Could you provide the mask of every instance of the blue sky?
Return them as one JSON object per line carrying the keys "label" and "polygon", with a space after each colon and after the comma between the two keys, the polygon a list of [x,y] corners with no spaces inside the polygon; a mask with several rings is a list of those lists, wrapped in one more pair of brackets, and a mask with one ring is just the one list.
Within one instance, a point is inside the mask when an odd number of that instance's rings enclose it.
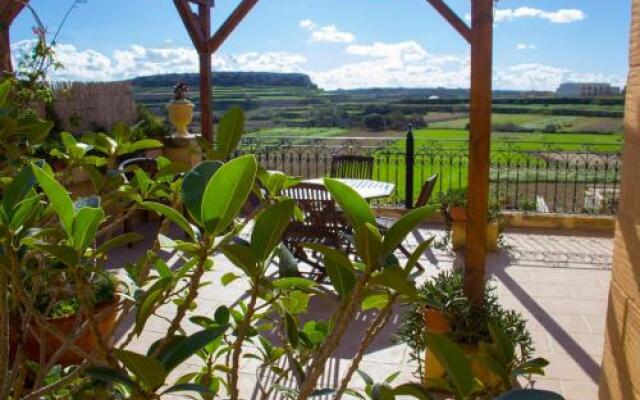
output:
{"label": "blue sky", "polygon": [[[385,87],[468,87],[468,46],[424,0],[261,0],[214,57],[214,70],[253,70],[309,73],[314,81],[324,88]],[[626,77],[631,0],[501,0],[497,3],[495,28],[494,87],[502,89],[553,89],[564,80],[606,81],[622,85]],[[196,72],[197,56],[170,0],[88,0],[72,12],[58,40],[58,55],[67,68],[54,74],[55,79],[90,80],[118,80],[140,75],[167,72]],[[31,4],[51,31],[55,29],[72,0],[32,0]],[[33,18],[24,11],[12,26],[11,33],[15,56],[27,48],[32,35]],[[240,0],[216,0],[213,23],[217,27]],[[469,15],[471,0],[447,0],[451,7],[462,16]]]}

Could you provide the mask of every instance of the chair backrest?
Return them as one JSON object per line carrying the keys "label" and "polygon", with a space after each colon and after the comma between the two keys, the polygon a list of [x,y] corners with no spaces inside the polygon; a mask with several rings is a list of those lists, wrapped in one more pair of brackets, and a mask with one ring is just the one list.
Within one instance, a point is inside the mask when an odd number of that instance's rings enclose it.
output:
{"label": "chair backrest", "polygon": [[374,158],[370,156],[350,155],[337,155],[332,158],[331,167],[331,177],[338,178],[365,179],[371,179],[373,175]]}
{"label": "chair backrest", "polygon": [[339,233],[341,226],[341,221],[335,201],[331,197],[329,192],[324,185],[320,184],[306,183],[302,183],[283,190],[281,194],[293,199],[303,215],[303,220],[301,221],[294,219],[290,225],[288,231],[295,233],[295,231],[304,231],[313,235],[315,230],[319,236]]}
{"label": "chair backrest", "polygon": [[158,169],[157,163],[154,158],[146,157],[139,157],[137,158],[132,158],[124,161],[119,165],[118,169],[119,173],[123,175],[127,181],[131,180],[133,178],[135,169],[139,168],[146,172],[151,177],[157,173]]}
{"label": "chair backrest", "polygon": [[437,182],[438,177],[437,173],[429,178],[424,183],[418,198],[413,207],[422,207],[428,204],[429,201],[434,189]]}

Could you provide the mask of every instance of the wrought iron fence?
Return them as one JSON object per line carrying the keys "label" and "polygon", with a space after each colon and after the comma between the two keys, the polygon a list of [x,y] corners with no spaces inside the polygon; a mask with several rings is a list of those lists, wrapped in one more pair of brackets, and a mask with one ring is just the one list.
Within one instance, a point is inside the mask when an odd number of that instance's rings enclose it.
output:
{"label": "wrought iron fence", "polygon": [[[604,214],[614,214],[617,210],[622,159],[619,145],[512,140],[492,142],[490,177],[490,192],[494,201],[498,201],[504,209],[525,211]],[[426,140],[418,137],[413,144],[412,136],[402,137],[245,137],[238,154],[254,153],[265,168],[305,178],[330,176],[332,156],[348,154],[369,155],[374,157],[373,179],[394,183],[396,187],[395,195],[378,203],[382,205],[409,206],[416,200],[423,183],[434,174],[439,175],[436,191],[430,201],[437,203],[441,194],[453,188],[465,188],[467,184],[468,159],[467,140]]]}

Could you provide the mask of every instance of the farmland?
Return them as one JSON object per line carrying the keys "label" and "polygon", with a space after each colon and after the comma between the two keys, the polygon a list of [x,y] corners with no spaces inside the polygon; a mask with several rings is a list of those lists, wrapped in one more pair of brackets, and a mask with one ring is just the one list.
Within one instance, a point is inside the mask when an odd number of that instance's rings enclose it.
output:
{"label": "farmland", "polygon": [[[246,111],[246,151],[258,153],[271,168],[302,176],[327,174],[333,152],[344,151],[371,154],[375,157],[374,178],[395,183],[397,196],[390,201],[399,204],[405,193],[405,134],[410,123],[414,126],[415,156],[413,191],[416,196],[424,180],[436,172],[439,176],[436,196],[452,187],[467,187],[468,91],[463,89],[369,89],[326,91],[318,88],[306,77],[299,74],[270,74],[234,73],[230,77],[223,74],[213,86],[215,118],[231,107],[238,106]],[[491,189],[494,196],[508,199],[511,209],[534,203],[540,195],[555,209],[581,213],[586,191],[600,188],[615,191],[619,180],[624,100],[622,96],[607,98],[559,98],[547,92],[498,92],[494,93],[492,121],[492,144]],[[135,99],[160,115],[166,115],[165,106],[172,96],[171,79],[162,76],[143,79],[139,86],[134,79]],[[192,92],[189,97],[197,106],[191,131],[198,132],[199,95]]]}

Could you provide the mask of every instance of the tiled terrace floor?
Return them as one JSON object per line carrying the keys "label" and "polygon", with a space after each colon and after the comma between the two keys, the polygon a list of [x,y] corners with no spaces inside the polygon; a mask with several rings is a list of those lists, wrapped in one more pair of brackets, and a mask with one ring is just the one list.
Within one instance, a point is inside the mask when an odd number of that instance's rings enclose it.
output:
{"label": "tiled terrace floor", "polygon": [[[538,379],[534,386],[559,391],[569,400],[583,400],[596,399],[603,342],[604,325],[610,276],[612,241],[610,237],[587,234],[527,230],[505,232],[503,250],[490,255],[488,261],[488,276],[496,285],[503,305],[520,311],[527,317],[537,350],[537,355],[551,360],[546,377]],[[399,323],[399,311],[375,341],[364,358],[360,368],[379,380],[396,371],[402,371],[396,382],[415,380],[412,376],[413,366],[403,345],[393,344],[392,336]],[[205,277],[211,284],[202,290],[196,313],[211,315],[216,307],[222,304],[231,305],[243,298],[246,287],[238,280],[225,287],[220,284],[220,276],[234,268],[225,258],[217,257],[215,269]],[[326,386],[335,385],[348,366],[348,360],[353,354],[368,316],[362,314],[357,316],[337,353],[337,358],[330,360],[323,381]],[[421,262],[429,268],[417,279],[424,280],[441,269],[452,268],[458,261],[458,255],[450,251],[433,249],[425,254]],[[143,351],[166,330],[168,325],[162,318],[152,318],[141,336],[131,343],[130,349]],[[242,395],[246,398],[258,398],[255,363],[248,362],[242,369]],[[122,251],[112,257],[112,265],[121,265],[125,261],[131,261],[144,246],[139,245],[130,250]],[[412,235],[409,245],[434,235],[441,235],[443,231],[436,227],[424,227]],[[311,312],[318,317],[326,315],[327,304],[331,299],[311,301]],[[194,369],[195,365],[187,363],[180,372]],[[359,378],[354,378],[353,387],[362,387]],[[173,310],[167,309],[162,312],[170,316]]]}

